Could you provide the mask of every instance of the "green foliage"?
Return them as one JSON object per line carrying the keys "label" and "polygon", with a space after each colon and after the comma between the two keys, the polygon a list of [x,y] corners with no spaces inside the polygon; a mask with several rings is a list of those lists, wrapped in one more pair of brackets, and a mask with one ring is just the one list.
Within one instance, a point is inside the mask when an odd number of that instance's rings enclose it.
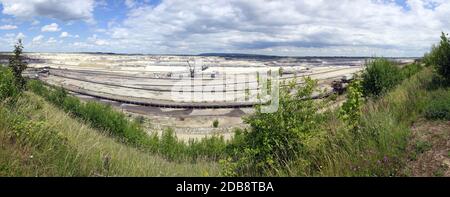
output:
{"label": "green foliage", "polygon": [[[406,149],[411,123],[418,118],[425,108],[429,94],[424,87],[431,81],[432,71],[428,68],[418,74],[414,74],[395,88],[377,99],[364,102],[361,94],[362,86],[358,80],[353,82],[349,87],[347,96],[348,100],[339,111],[324,111],[320,101],[313,101],[305,98],[312,91],[301,90],[294,95],[287,95],[283,89],[280,94],[280,107],[277,113],[269,114],[263,114],[257,113],[249,118],[251,128],[235,135],[235,139],[227,148],[228,156],[219,161],[223,168],[222,175],[227,176],[252,176],[269,175],[284,176],[288,175],[299,176],[396,176],[404,165],[404,159],[408,156]],[[303,95],[302,97],[297,97],[297,93]]]}
{"label": "green foliage", "polygon": [[430,142],[426,141],[417,141],[415,145],[415,150],[417,154],[420,154],[425,152],[431,149],[432,148],[432,144]]}
{"label": "green foliage", "polygon": [[179,143],[173,130],[172,129],[168,129],[162,134],[160,142],[160,153],[168,158],[168,159],[173,160],[178,156],[178,154],[184,150],[184,144],[180,143]]}
{"label": "green foliage", "polygon": [[213,121],[213,127],[216,128],[219,126],[219,121],[217,119]]}
{"label": "green foliage", "polygon": [[450,41],[448,37],[447,37],[445,33],[442,33],[441,38],[441,40],[438,46],[433,47],[431,52],[430,53],[427,58],[429,63],[435,66],[439,74],[444,77],[446,81],[450,83]]}
{"label": "green foliage", "polygon": [[51,91],[48,98],[51,102],[63,107],[64,101],[67,97],[67,91],[61,87],[58,88],[57,87],[55,91]]}
{"label": "green foliage", "polygon": [[[37,103],[20,102],[18,105],[8,106],[4,108],[0,107],[0,125],[2,125],[2,129],[9,128],[1,132],[3,132],[0,136],[7,137],[7,143],[1,146],[9,146],[8,143],[10,143],[17,149],[24,150],[21,152],[19,151],[15,153],[14,157],[25,157],[25,163],[20,164],[18,165],[42,165],[42,163],[46,164],[47,168],[38,168],[32,169],[33,174],[52,175],[56,175],[79,176],[84,175],[74,167],[79,165],[79,161],[74,150],[67,142],[67,138],[63,136],[53,128],[48,122],[29,120],[26,117],[30,115],[26,113],[26,116],[15,114],[16,106],[23,105],[21,106],[39,104]],[[21,176],[21,171],[13,171],[13,176]],[[6,165],[15,167],[19,164],[14,164],[8,162],[7,160]],[[64,158],[64,160],[58,159],[60,158]]]}
{"label": "green foliage", "polygon": [[17,100],[13,105],[6,103],[0,103],[0,176],[24,176],[28,177],[69,176],[185,176],[217,176],[219,171],[217,163],[200,159],[196,161],[183,161],[169,162],[155,154],[140,150],[132,146],[123,144],[114,139],[102,134],[79,121],[70,117],[65,113],[46,102],[42,98],[26,91]]}
{"label": "green foliage", "polygon": [[[243,132],[243,138],[240,140],[242,144],[235,144],[235,150],[231,151],[233,156],[230,162],[229,158],[221,161],[229,168],[232,168],[232,171],[229,170],[223,174],[241,173],[244,171],[251,171],[264,174],[279,171],[285,170],[285,164],[295,160],[301,153],[305,151],[304,147],[310,137],[315,135],[320,129],[322,116],[324,115],[316,112],[321,108],[321,105],[310,98],[316,86],[317,82],[306,77],[304,87],[295,87],[296,82],[292,81],[289,85],[280,90],[279,105],[278,111],[271,113],[264,113],[259,110],[260,106],[257,107],[256,113],[245,119],[245,122],[251,126],[251,130]],[[295,88],[295,94],[291,94]]]}
{"label": "green foliage", "polygon": [[425,116],[427,119],[434,120],[450,120],[450,91],[448,90],[440,90],[442,91],[437,91],[431,98],[426,107],[425,112]]}
{"label": "green foliage", "polygon": [[378,58],[369,62],[366,66],[365,70],[364,70],[362,75],[362,79],[363,95],[370,97],[377,97],[381,96],[388,91],[394,87],[400,82],[401,78],[400,69],[391,62],[386,59],[382,58]]}
{"label": "green foliage", "polygon": [[[161,139],[155,134],[148,135],[140,124],[144,121],[142,116],[138,121],[130,121],[122,112],[115,110],[112,106],[92,101],[82,103],[78,98],[68,95],[66,90],[62,88],[52,88],[48,89],[39,81],[31,79],[28,83],[28,88],[32,91],[42,96],[55,105],[67,112],[89,123],[92,127],[106,131],[111,135],[117,137],[121,141],[135,146],[151,152],[158,153],[171,160],[178,160],[204,158],[208,158],[214,160],[221,158],[226,147],[225,139],[216,137],[206,138],[199,141],[191,141],[187,144],[177,139],[172,129],[165,130],[162,134]],[[219,124],[217,120],[217,126]]]}
{"label": "green foliage", "polygon": [[190,155],[192,159],[202,158],[208,158],[212,160],[216,161],[226,156],[226,152],[227,144],[222,136],[211,136],[213,137],[209,137],[199,140],[190,140],[188,144],[188,154],[186,155]]}
{"label": "green foliage", "polygon": [[17,87],[20,91],[24,88],[25,84],[25,80],[22,76],[22,72],[27,68],[27,64],[23,59],[22,55],[23,51],[23,46],[22,41],[23,40],[19,39],[15,46],[13,53],[14,53],[12,57],[9,60],[9,66],[13,72],[16,82]]}
{"label": "green foliage", "polygon": [[4,68],[4,67],[0,65],[0,100],[4,100],[7,98],[12,98],[12,100],[16,100],[15,99],[20,93],[19,89],[17,87],[15,78],[13,73],[11,69],[7,68]]}
{"label": "green foliage", "polygon": [[340,116],[347,124],[352,130],[357,129],[359,125],[361,114],[361,110],[363,103],[363,98],[361,82],[359,79],[351,82],[348,88],[347,93],[347,100],[345,101],[340,109]]}
{"label": "green foliage", "polygon": [[401,80],[406,79],[411,77],[422,70],[424,68],[418,63],[412,63],[414,64],[409,64],[400,69]]}
{"label": "green foliage", "polygon": [[82,105],[79,99],[78,99],[74,97],[69,97],[71,96],[64,98],[62,105],[64,111],[68,112],[76,116],[80,117],[82,114],[82,110],[81,105]]}
{"label": "green foliage", "polygon": [[42,84],[43,83],[37,80],[29,80],[27,83],[27,89],[37,94],[42,96],[43,95],[47,95],[49,90]]}
{"label": "green foliage", "polygon": [[434,66],[435,64],[436,56],[438,48],[438,46],[434,44],[431,47],[431,48],[430,52],[427,52],[424,54],[423,61],[424,62],[426,66]]}
{"label": "green foliage", "polygon": [[333,93],[328,97],[330,101],[336,101],[339,95],[337,94],[339,93]]}

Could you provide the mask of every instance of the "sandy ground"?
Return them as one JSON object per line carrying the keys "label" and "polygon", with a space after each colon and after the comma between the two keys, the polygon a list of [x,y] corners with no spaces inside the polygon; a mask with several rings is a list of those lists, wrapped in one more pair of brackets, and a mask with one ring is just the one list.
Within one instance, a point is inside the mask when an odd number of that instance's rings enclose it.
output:
{"label": "sandy ground", "polygon": [[404,172],[406,176],[417,176],[421,177],[440,176],[450,177],[450,121],[430,121],[420,120],[413,125],[412,130],[412,137],[407,151],[410,152],[409,160],[405,168]]}

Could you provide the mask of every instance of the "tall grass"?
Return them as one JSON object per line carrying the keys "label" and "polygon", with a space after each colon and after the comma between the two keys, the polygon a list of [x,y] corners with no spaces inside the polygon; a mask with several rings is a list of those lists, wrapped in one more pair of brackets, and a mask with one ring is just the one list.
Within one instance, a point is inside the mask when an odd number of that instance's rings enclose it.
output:
{"label": "tall grass", "polygon": [[[339,109],[331,109],[317,114],[318,110],[308,111],[320,106],[310,102],[308,106],[298,100],[284,107],[283,102],[287,98],[282,98],[280,102],[280,111],[273,114],[258,114],[251,119],[251,129],[244,132],[240,140],[235,140],[234,144],[230,145],[236,154],[226,160],[222,160],[225,175],[238,176],[395,176],[399,175],[407,156],[406,147],[412,122],[422,115],[430,96],[426,87],[432,80],[433,73],[430,68],[423,69],[414,67],[415,68],[405,68],[405,76],[411,75],[411,78],[399,79],[399,85],[392,86],[390,91],[386,90],[381,97],[369,98],[363,103],[357,99],[350,102],[361,102],[362,106],[351,110],[362,110],[349,121],[342,117]],[[297,105],[302,107],[296,110]],[[258,169],[258,165],[263,167]]]}
{"label": "tall grass", "polygon": [[20,93],[19,89],[17,88],[16,81],[14,75],[14,74],[10,68],[3,67],[3,65],[0,65],[0,100],[4,100],[8,98],[13,98],[17,97]]}
{"label": "tall grass", "polygon": [[214,176],[218,175],[220,169],[217,163],[198,159],[195,163],[187,162],[170,162],[159,156],[131,147],[111,138],[106,133],[101,133],[80,121],[71,117],[66,113],[49,104],[40,97],[26,91],[23,97],[20,97],[14,106],[4,103],[0,104],[0,176]]}
{"label": "tall grass", "polygon": [[407,154],[406,147],[411,125],[417,118],[421,116],[429,99],[429,95],[425,87],[431,80],[432,73],[431,69],[426,69],[404,81],[398,86],[384,96],[376,100],[368,100],[363,107],[360,125],[360,129],[354,131],[345,129],[342,122],[330,115],[328,122],[329,132],[324,139],[325,143],[312,154],[317,167],[315,175],[330,176],[396,176],[402,168]]}

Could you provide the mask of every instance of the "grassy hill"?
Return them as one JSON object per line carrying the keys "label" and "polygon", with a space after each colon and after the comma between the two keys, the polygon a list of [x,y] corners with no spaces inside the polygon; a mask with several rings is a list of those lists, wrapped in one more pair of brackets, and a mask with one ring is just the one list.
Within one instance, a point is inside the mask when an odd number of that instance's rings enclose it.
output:
{"label": "grassy hill", "polygon": [[0,176],[217,176],[219,172],[218,163],[198,161],[194,163],[188,162],[170,162],[160,157],[124,144],[111,137],[103,131],[94,129],[63,111],[48,103],[41,97],[27,91],[16,102],[13,106],[5,101],[0,104]]}
{"label": "grassy hill", "polygon": [[[274,114],[257,114],[246,121],[251,125],[251,130],[238,132],[234,139],[226,144],[219,137],[181,145],[170,133],[157,138],[144,134],[135,122],[124,119],[124,115],[109,107],[93,103],[79,103],[75,97],[65,95],[62,90],[40,86],[28,87],[28,91],[18,95],[4,98],[0,103],[0,176],[219,176],[223,175],[232,176],[448,176],[450,173],[448,165],[450,156],[449,136],[450,92],[449,87],[441,84],[433,67],[419,68],[415,65],[411,65],[400,71],[404,77],[386,90],[380,89],[382,95],[358,101],[353,96],[357,95],[352,89],[348,92],[346,106],[356,107],[347,112],[344,107],[319,113],[315,113],[320,105],[310,100],[298,100],[281,97],[281,108]],[[278,152],[284,153],[286,145],[293,147],[298,146],[296,150],[292,149],[282,160],[278,157]],[[8,84],[7,77],[2,77],[2,84]],[[8,92],[6,86],[0,86],[3,92]],[[342,111],[346,111],[346,118],[342,118]],[[300,88],[303,93],[308,94],[308,90]],[[289,135],[288,142],[276,140],[285,139]],[[12,96],[15,91],[9,91]]]}

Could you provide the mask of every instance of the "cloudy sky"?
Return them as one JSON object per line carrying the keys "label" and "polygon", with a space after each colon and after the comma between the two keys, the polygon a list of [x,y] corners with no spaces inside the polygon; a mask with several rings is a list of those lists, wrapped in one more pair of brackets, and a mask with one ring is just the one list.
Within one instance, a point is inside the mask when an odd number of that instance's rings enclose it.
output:
{"label": "cloudy sky", "polygon": [[298,56],[320,55],[345,56],[420,56],[429,49],[432,44],[438,42],[441,31],[450,32],[450,0],[267,0],[96,0],[0,0],[0,51],[10,51],[15,40],[19,38],[24,38],[26,51],[69,52],[97,51],[102,52],[167,54],[194,54],[210,52],[237,53],[247,53]]}

